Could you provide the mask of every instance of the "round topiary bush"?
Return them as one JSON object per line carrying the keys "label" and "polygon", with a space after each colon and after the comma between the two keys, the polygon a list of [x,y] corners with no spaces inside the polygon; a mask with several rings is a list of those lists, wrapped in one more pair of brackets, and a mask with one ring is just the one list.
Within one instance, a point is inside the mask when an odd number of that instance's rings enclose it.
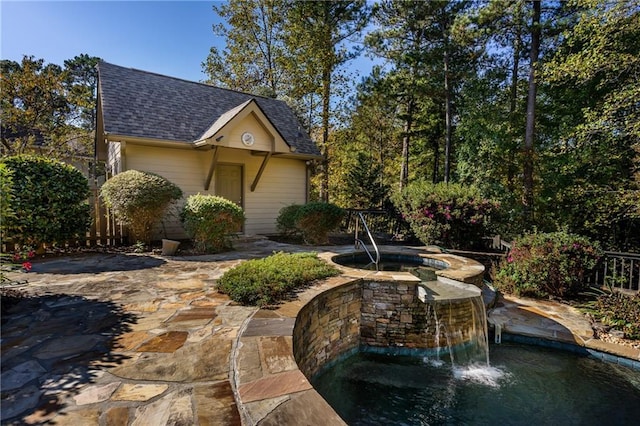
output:
{"label": "round topiary bush", "polygon": [[474,187],[451,183],[441,183],[435,184],[421,180],[412,182],[399,193],[394,196],[394,203],[410,226],[415,235],[425,244],[435,244],[450,248],[474,248],[481,245],[483,237],[489,235],[493,224],[497,219],[499,206],[497,202],[483,197],[479,190]]}
{"label": "round topiary bush", "polygon": [[205,252],[216,252],[231,248],[230,234],[240,231],[245,219],[243,209],[231,201],[218,196],[196,194],[189,196],[180,214],[180,218],[188,235],[193,238],[198,249]]}
{"label": "round topiary bush", "polygon": [[597,264],[602,255],[601,251],[598,245],[581,236],[561,231],[552,233],[528,234],[512,242],[511,250],[505,260],[501,262],[494,274],[494,284],[498,289],[511,294],[533,297],[570,297],[588,289],[588,285],[584,283],[584,278]]}
{"label": "round topiary bush", "polygon": [[[38,246],[43,243],[54,244],[85,235],[90,224],[90,208],[87,200],[89,193],[88,181],[78,169],[57,160],[29,155],[6,157],[0,161],[11,172],[3,174],[3,186],[2,206],[3,214],[6,207],[11,214],[2,217],[3,236],[20,245]],[[5,194],[5,186],[12,188]]]}
{"label": "round topiary bush", "polygon": [[134,170],[130,170],[116,175],[107,181],[102,187],[100,193],[106,204],[111,209],[122,224],[127,225],[134,241],[150,242],[154,226],[159,223],[170,205],[181,198],[183,194],[180,188],[162,176],[152,173]]}

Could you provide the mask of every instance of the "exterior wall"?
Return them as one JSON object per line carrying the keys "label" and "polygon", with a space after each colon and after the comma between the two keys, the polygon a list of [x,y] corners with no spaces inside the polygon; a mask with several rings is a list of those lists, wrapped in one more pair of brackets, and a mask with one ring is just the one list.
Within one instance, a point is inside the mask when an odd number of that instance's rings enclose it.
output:
{"label": "exterior wall", "polygon": [[107,170],[110,175],[117,174],[121,172],[121,144],[118,142],[111,142],[108,144],[107,157]]}
{"label": "exterior wall", "polygon": [[400,354],[422,353],[448,347],[466,348],[474,343],[485,330],[486,317],[481,296],[423,302],[418,297],[417,289],[419,282],[388,280],[372,280],[365,278],[352,278],[352,281],[323,291],[300,308],[293,331],[293,354],[301,372],[310,379],[324,367],[342,356],[358,351],[395,351]]}
{"label": "exterior wall", "polygon": [[[250,188],[259,169],[264,157],[252,155],[249,150],[221,148],[218,158],[218,164],[243,164],[243,206],[246,218],[244,233],[250,235],[272,233],[276,232],[276,219],[281,208],[294,203],[304,204],[306,200],[306,166],[303,160],[285,159],[272,156],[263,173],[255,191],[251,192]],[[133,169],[156,173],[166,178],[177,185],[183,190],[185,198],[198,193],[215,195],[215,176],[213,177],[208,191],[204,191],[206,176],[212,160],[212,150],[204,150],[161,148],[127,143],[126,154],[128,171]],[[164,223],[166,237],[178,239],[187,238],[177,216],[165,218]],[[155,238],[164,238],[165,234],[160,228]]]}
{"label": "exterior wall", "polygon": [[473,298],[456,299],[441,301],[431,301],[425,304],[416,297],[418,283],[364,281],[363,285],[361,331],[361,343],[368,346],[381,347],[395,347],[427,349],[441,347],[462,345],[474,339],[478,332]]}
{"label": "exterior wall", "polygon": [[300,369],[306,377],[311,377],[328,362],[349,351],[356,350],[359,346],[361,303],[361,280],[356,281],[325,291],[306,304],[298,313],[293,333],[293,354]]}

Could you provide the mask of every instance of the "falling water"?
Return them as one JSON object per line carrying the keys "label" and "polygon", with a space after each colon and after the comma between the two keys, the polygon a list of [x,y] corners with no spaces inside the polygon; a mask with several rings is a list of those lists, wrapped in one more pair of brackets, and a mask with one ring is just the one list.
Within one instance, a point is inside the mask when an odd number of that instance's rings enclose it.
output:
{"label": "falling water", "polygon": [[[444,364],[440,357],[444,350],[448,353],[454,378],[461,380],[471,381],[491,386],[498,386],[498,382],[505,377],[504,371],[490,366],[489,357],[488,331],[485,306],[482,296],[473,291],[465,291],[461,293],[459,289],[451,293],[451,297],[425,298],[427,324],[433,324],[433,340],[435,347],[435,360],[425,356],[424,362],[434,366],[440,366]],[[443,288],[436,283],[425,283],[431,292],[444,296]],[[469,316],[468,320],[460,320],[461,308]],[[431,327],[427,326],[425,332],[428,340]]]}

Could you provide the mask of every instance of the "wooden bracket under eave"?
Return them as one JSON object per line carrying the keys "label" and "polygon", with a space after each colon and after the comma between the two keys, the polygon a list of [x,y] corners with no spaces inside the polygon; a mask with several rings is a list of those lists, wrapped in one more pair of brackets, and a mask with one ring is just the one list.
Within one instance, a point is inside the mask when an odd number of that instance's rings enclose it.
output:
{"label": "wooden bracket under eave", "polygon": [[251,186],[251,192],[254,192],[258,184],[264,170],[272,154],[272,152],[267,152],[267,153],[261,164],[261,165],[257,173]]}
{"label": "wooden bracket under eave", "polygon": [[207,176],[205,181],[204,188],[205,191],[208,191],[209,189],[213,174],[217,165],[219,148],[218,146],[213,146],[212,151],[213,149],[213,152],[211,162]]}

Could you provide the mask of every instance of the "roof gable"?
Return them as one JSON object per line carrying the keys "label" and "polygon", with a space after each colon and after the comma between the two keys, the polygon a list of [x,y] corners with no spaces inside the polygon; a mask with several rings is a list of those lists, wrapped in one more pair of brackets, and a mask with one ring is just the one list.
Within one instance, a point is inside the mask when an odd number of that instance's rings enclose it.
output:
{"label": "roof gable", "polygon": [[262,97],[129,68],[122,67],[101,61],[98,65],[99,81],[99,92],[104,130],[106,134],[182,142],[194,143],[216,133],[240,111],[244,109],[253,101],[266,118],[269,124],[292,150],[299,154],[316,156],[320,154],[316,145],[301,127],[292,110],[283,101]]}

